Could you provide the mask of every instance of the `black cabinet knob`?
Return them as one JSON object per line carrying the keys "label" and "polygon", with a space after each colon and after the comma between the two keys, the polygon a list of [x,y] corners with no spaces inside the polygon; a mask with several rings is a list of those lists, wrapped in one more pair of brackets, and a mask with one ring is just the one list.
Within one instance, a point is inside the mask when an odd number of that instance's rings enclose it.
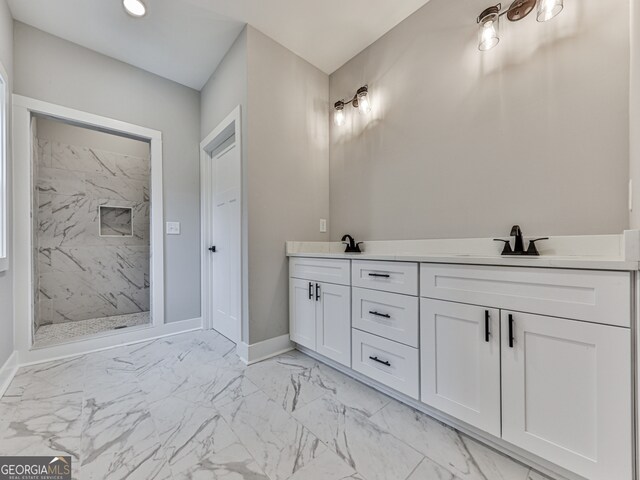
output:
{"label": "black cabinet knob", "polygon": [[216,251],[216,247],[214,246],[212,246],[208,248],[209,251],[215,253]]}

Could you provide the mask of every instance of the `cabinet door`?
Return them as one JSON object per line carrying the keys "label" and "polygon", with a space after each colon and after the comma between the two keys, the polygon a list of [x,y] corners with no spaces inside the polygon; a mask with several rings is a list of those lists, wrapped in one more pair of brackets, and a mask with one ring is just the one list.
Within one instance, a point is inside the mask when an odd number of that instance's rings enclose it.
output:
{"label": "cabinet door", "polygon": [[320,299],[317,303],[316,318],[317,352],[329,358],[346,366],[351,367],[351,289],[347,286],[319,283],[319,293]]}
{"label": "cabinet door", "polygon": [[499,437],[500,431],[500,325],[499,310],[448,302],[426,299],[421,299],[420,329],[421,333],[421,401],[467,423]]}
{"label": "cabinet door", "polygon": [[290,339],[294,342],[305,347],[316,350],[316,316],[315,283],[305,280],[290,278]]}
{"label": "cabinet door", "polygon": [[502,381],[503,403],[503,439],[590,480],[631,479],[632,475],[631,337],[629,329],[521,313],[502,311]]}

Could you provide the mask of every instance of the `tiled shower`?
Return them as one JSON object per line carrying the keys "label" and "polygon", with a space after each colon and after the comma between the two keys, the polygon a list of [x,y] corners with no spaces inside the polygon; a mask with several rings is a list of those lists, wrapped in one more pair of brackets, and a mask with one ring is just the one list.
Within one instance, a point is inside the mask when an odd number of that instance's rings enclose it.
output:
{"label": "tiled shower", "polygon": [[147,143],[63,123],[56,120],[36,118],[33,132],[34,136],[33,173],[34,199],[33,207],[35,302],[34,308],[35,346],[59,343],[88,335],[150,323],[150,237],[150,166],[149,147]]}

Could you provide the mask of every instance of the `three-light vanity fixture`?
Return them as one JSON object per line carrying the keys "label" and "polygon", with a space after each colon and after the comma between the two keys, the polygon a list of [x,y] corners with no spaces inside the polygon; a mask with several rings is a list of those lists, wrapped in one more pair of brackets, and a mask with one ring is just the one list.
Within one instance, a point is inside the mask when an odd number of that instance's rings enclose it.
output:
{"label": "three-light vanity fixture", "polygon": [[487,8],[477,17],[477,22],[479,26],[479,50],[484,51],[489,50],[497,45],[500,39],[500,17],[506,15],[508,20],[513,22],[521,20],[530,14],[537,5],[537,18],[538,22],[545,22],[557,16],[563,10],[563,0],[515,0],[508,9],[501,11],[503,5],[499,4]]}
{"label": "three-light vanity fixture", "polygon": [[348,101],[342,100],[337,101],[334,105],[334,122],[336,126],[341,126],[345,124],[346,119],[344,109],[346,105],[350,104],[359,110],[361,114],[368,114],[371,110],[371,104],[367,85],[366,85],[358,89],[356,93],[352,99]]}

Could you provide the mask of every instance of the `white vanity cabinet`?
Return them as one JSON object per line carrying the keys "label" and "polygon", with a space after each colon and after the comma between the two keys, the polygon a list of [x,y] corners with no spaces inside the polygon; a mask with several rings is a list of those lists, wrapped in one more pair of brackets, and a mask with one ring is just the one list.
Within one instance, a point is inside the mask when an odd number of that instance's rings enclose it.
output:
{"label": "white vanity cabinet", "polygon": [[634,480],[634,434],[636,430],[633,351],[634,275],[631,271],[588,270],[440,263],[370,259],[363,256],[342,259],[294,257],[290,259],[290,337],[308,353],[349,367],[342,370],[397,398],[501,449],[546,471],[573,480]]}
{"label": "white vanity cabinet", "polygon": [[632,436],[631,347],[630,329],[507,311],[502,311],[502,405],[503,439],[517,446],[589,479],[607,480],[632,478],[631,441]]}
{"label": "white vanity cabinet", "polygon": [[421,401],[480,429],[499,437],[501,433],[500,390],[500,311],[495,309],[421,298]]}
{"label": "white vanity cabinet", "polygon": [[315,299],[315,283],[311,281],[302,279],[290,278],[289,289],[290,315],[290,339],[296,343],[310,349],[316,350],[316,307],[317,303]]}
{"label": "white vanity cabinet", "polygon": [[418,329],[419,317],[418,312],[419,298],[418,263],[410,262],[352,260],[353,305],[352,316],[352,368],[368,377],[412,398],[419,399],[419,354]]}
{"label": "white vanity cabinet", "polygon": [[349,260],[315,259],[300,258],[290,260],[290,337],[292,341],[346,366],[351,367],[351,307],[350,264]]}
{"label": "white vanity cabinet", "polygon": [[351,324],[350,318],[351,302],[351,292],[349,286],[320,283],[318,287],[318,292],[316,308],[316,351],[320,354],[347,366],[351,366],[351,346],[350,342]]}
{"label": "white vanity cabinet", "polygon": [[631,349],[631,273],[430,264],[421,264],[421,296],[421,311],[421,401],[543,459],[589,480],[631,479],[633,470],[632,437],[633,431]]}

